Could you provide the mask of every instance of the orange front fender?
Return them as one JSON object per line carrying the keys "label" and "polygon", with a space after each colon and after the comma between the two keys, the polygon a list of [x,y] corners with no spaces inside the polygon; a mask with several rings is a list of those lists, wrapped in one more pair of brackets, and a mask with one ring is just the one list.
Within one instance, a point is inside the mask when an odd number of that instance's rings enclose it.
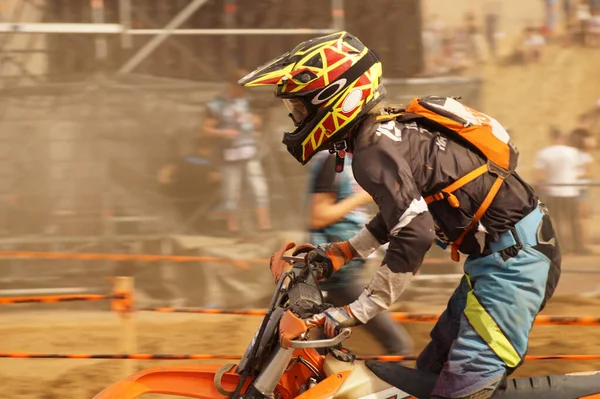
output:
{"label": "orange front fender", "polygon": [[[181,366],[157,367],[138,372],[108,387],[96,395],[93,399],[134,399],[149,393],[163,394],[204,399],[220,399],[225,397],[218,392],[214,385],[214,375],[223,365],[183,365]],[[240,375],[233,373],[233,365],[221,378],[222,387],[228,391],[234,391],[240,379]],[[247,381],[244,391],[250,381]]]}

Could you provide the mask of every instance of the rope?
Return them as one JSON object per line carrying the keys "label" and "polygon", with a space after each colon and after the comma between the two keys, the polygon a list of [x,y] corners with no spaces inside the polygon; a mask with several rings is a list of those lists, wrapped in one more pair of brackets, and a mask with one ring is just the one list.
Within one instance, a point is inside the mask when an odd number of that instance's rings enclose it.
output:
{"label": "rope", "polygon": [[[248,315],[257,316],[264,316],[267,312],[263,309],[234,310],[216,309],[190,308],[176,308],[161,307],[157,308],[135,308],[139,311],[148,311],[166,313],[185,313],[208,314]],[[600,326],[600,318],[594,317],[555,316],[546,316],[538,315],[533,323],[536,325],[557,325],[580,326]],[[390,315],[395,321],[408,323],[413,322],[435,322],[439,319],[439,314],[404,313],[406,312],[391,312]]]}
{"label": "rope", "polygon": [[31,303],[52,303],[61,302],[84,301],[95,301],[108,299],[111,300],[123,300],[128,299],[127,295],[108,295],[86,294],[77,294],[73,295],[63,295],[41,296],[11,297],[0,297],[0,305]]}
{"label": "rope", "polygon": [[[0,354],[0,358],[19,358],[23,359],[27,358],[46,359],[95,359],[132,360],[201,360],[232,359],[237,360],[241,359],[241,355],[223,355],[201,354],[68,354],[36,353],[6,352]],[[534,356],[530,355],[525,357],[525,361],[558,360],[574,360],[585,361],[600,360],[600,355],[542,355]],[[418,356],[357,356],[357,360],[373,360],[390,362],[411,361],[415,361]]]}
{"label": "rope", "polygon": [[136,254],[120,254],[98,253],[77,253],[55,252],[19,251],[0,251],[0,258],[5,258],[28,259],[34,258],[41,259],[65,259],[88,260],[130,261],[155,262],[171,261],[169,262],[225,262],[230,263],[242,269],[250,269],[247,263],[262,263],[269,262],[265,259],[261,259],[237,260],[214,257],[190,256],[158,255]]}

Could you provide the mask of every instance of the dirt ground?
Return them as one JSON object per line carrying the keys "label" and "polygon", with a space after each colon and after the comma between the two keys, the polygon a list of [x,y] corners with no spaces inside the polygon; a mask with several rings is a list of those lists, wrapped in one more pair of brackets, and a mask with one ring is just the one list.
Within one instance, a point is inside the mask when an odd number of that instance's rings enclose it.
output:
{"label": "dirt ground", "polygon": [[[122,348],[120,338],[122,326],[118,316],[106,311],[89,312],[81,311],[56,311],[47,308],[42,312],[26,312],[11,314],[3,318],[3,325],[0,329],[2,351],[73,353],[119,353]],[[144,313],[136,314],[138,353],[189,353],[242,354],[261,317]],[[124,360],[84,360],[0,359],[1,398],[40,399],[89,399],[107,385],[123,376]],[[536,326],[532,333],[530,355],[567,354],[600,354],[600,329],[592,327]],[[600,370],[600,362],[550,361],[533,361],[526,364],[518,371],[518,375],[538,375],[576,371]],[[552,300],[544,314],[565,315],[600,316],[600,299],[578,299],[563,297]],[[357,327],[346,346],[360,355],[374,355],[383,353],[367,334]],[[426,344],[432,324],[426,323],[405,324],[419,350]],[[137,361],[135,367],[139,369],[167,363],[183,363],[175,361]],[[424,311],[423,307],[407,302],[404,309]],[[427,308],[426,312],[439,312],[441,306]]]}

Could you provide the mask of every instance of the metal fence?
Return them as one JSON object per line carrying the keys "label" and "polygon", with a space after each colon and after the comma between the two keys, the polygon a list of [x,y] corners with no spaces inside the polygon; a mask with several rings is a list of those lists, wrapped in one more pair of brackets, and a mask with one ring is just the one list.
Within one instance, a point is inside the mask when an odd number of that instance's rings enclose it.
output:
{"label": "metal fence", "polygon": [[[104,235],[114,227],[109,224],[120,216],[134,217],[162,215],[163,220],[156,225],[157,230],[175,232],[177,227],[167,221],[165,202],[160,200],[156,190],[156,170],[170,155],[166,149],[175,141],[182,154],[201,136],[200,127],[204,114],[204,104],[221,90],[221,85],[143,77],[95,79],[79,83],[52,85],[6,90],[1,95],[3,104],[1,117],[0,138],[3,142],[0,160],[4,172],[0,180],[0,187],[5,203],[2,231],[12,236],[46,233],[63,236]],[[279,142],[282,133],[289,125],[282,106],[265,90],[255,93],[255,109],[265,120],[261,157],[268,170],[275,203],[285,201],[285,214],[301,214],[303,201],[282,196],[285,184],[294,185],[298,193],[302,192],[302,180],[305,170],[294,161]],[[479,106],[479,81],[472,79],[394,80],[386,83],[391,101],[405,101],[420,93],[461,94],[470,105]],[[299,219],[293,218],[285,221],[295,224]]]}
{"label": "metal fence", "polygon": [[[183,218],[177,209],[178,199],[162,196],[157,183],[156,172],[173,154],[173,142],[179,155],[187,154],[199,138],[205,103],[222,89],[223,85],[135,75],[119,76],[90,75],[87,79],[75,83],[49,84],[3,90],[0,95],[3,106],[0,112],[0,163],[2,171],[0,178],[1,217],[0,222],[0,248],[6,250],[92,251],[103,252],[145,252],[169,254],[183,249],[171,239],[175,236],[199,234],[193,228],[193,218],[209,223],[210,204],[195,203],[193,198],[184,199],[196,208],[192,218]],[[254,106],[265,122],[260,142],[260,157],[267,174],[275,228],[283,234],[301,235],[305,227],[306,170],[290,156],[280,142],[282,132],[290,127],[285,110],[268,89],[252,92]],[[481,100],[478,79],[395,80],[386,82],[391,102],[405,102],[413,95],[434,93],[464,96],[465,102],[477,107]],[[41,276],[39,266],[47,261],[5,260],[3,264],[11,277]],[[58,277],[67,273],[74,278],[89,268],[74,259],[46,268],[42,274]],[[274,247],[258,248],[264,243],[254,243],[256,255],[267,255]],[[115,265],[105,261],[94,268],[99,273],[109,271]],[[245,227],[252,232],[252,217],[246,217]],[[221,193],[214,191],[211,196],[217,200]]]}

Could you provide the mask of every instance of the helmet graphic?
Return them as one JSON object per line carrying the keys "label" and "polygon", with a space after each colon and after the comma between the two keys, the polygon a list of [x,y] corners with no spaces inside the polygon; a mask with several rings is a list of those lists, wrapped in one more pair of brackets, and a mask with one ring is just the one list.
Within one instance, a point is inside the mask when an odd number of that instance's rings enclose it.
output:
{"label": "helmet graphic", "polygon": [[297,129],[293,132],[284,134],[283,142],[287,147],[289,152],[304,165],[319,151],[332,148],[333,144],[344,139],[351,128],[376,104],[383,99],[384,90],[380,83],[382,72],[382,66],[376,55],[354,36],[343,31],[302,42],[292,50],[265,64],[238,81],[238,83],[248,87],[274,85],[276,89],[275,95],[283,100]]}

